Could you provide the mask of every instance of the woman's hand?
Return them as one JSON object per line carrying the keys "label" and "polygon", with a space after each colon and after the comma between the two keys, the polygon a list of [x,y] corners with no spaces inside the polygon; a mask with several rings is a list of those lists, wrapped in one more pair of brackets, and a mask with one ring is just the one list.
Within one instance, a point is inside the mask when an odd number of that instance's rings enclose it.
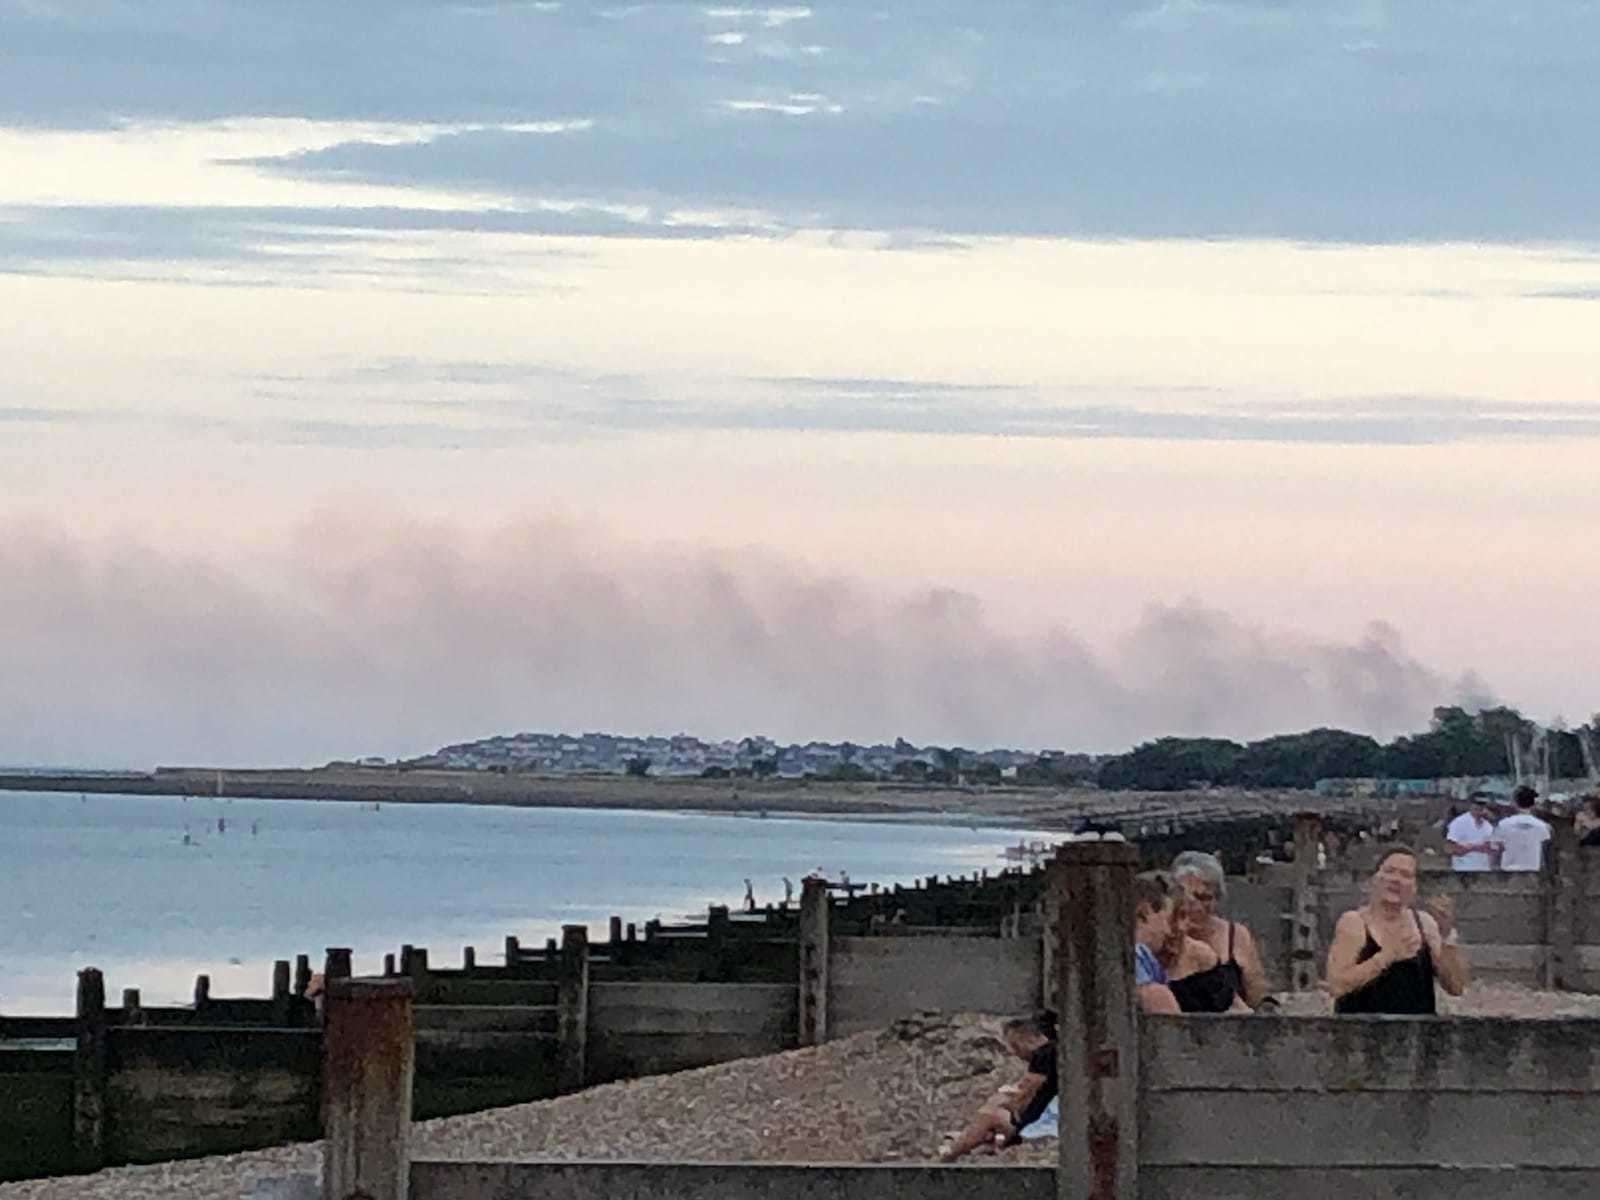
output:
{"label": "woman's hand", "polygon": [[1438,926],[1441,938],[1448,939],[1456,928],[1454,900],[1450,897],[1439,893],[1428,898],[1424,904],[1424,911],[1432,915]]}

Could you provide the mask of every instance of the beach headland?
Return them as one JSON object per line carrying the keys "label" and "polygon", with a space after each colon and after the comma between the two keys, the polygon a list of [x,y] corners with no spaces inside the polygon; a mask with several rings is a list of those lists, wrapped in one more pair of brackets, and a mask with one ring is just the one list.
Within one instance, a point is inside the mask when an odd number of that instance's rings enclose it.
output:
{"label": "beach headland", "polygon": [[786,815],[1065,830],[1087,818],[1113,818],[1150,810],[1237,810],[1240,815],[1328,806],[1311,792],[1219,789],[1160,793],[979,785],[942,785],[774,779],[639,778],[619,775],[564,776],[455,770],[341,766],[305,769],[159,768],[151,772],[0,773],[0,791],[46,791],[134,795],[173,795],[372,803],[449,804],[707,813],[756,817]]}

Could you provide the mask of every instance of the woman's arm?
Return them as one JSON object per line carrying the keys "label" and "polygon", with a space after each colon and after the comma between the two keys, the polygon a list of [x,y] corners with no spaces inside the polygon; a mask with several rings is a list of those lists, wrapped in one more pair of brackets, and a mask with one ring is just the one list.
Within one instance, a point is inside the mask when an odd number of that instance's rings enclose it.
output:
{"label": "woman's arm", "polygon": [[1247,926],[1236,923],[1234,931],[1234,956],[1241,970],[1244,1001],[1252,1008],[1258,1007],[1270,992],[1270,984],[1255,939]]}
{"label": "woman's arm", "polygon": [[1025,1110],[1046,1082],[1045,1076],[1031,1072],[1026,1072],[1013,1087],[1011,1095],[1007,1097],[1005,1106],[1014,1117]]}
{"label": "woman's arm", "polygon": [[1364,962],[1357,961],[1364,946],[1367,934],[1365,923],[1359,912],[1352,910],[1342,915],[1337,923],[1327,958],[1326,981],[1328,990],[1334,999],[1338,999],[1371,983],[1396,960],[1390,950],[1381,947],[1376,955]]}
{"label": "woman's arm", "polygon": [[1437,968],[1436,973],[1439,983],[1449,995],[1458,996],[1463,994],[1471,978],[1470,963],[1457,939],[1453,919],[1453,907],[1446,898],[1441,897],[1429,902],[1428,908],[1418,915]]}
{"label": "woman's arm", "polygon": [[1142,1012],[1166,1015],[1181,1015],[1182,1010],[1169,986],[1157,983],[1150,983],[1137,986],[1137,993]]}

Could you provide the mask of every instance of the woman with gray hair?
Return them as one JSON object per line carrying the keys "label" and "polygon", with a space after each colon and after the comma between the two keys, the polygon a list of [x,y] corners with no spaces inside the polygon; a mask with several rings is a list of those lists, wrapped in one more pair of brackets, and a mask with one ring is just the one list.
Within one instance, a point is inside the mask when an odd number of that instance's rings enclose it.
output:
{"label": "woman with gray hair", "polygon": [[1174,859],[1170,874],[1184,890],[1192,916],[1191,936],[1209,946],[1217,955],[1217,961],[1206,974],[1213,972],[1253,1009],[1268,997],[1269,986],[1256,941],[1247,926],[1219,915],[1218,910],[1226,898],[1226,876],[1221,863],[1215,855],[1199,851],[1184,851]]}

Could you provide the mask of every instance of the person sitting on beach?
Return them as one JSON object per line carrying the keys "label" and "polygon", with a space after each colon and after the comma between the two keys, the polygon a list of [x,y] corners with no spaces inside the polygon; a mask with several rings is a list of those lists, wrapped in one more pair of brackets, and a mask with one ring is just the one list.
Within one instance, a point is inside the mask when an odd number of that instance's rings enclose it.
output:
{"label": "person sitting on beach", "polygon": [[1168,975],[1168,986],[1184,1013],[1247,1013],[1253,1011],[1238,992],[1238,974],[1222,962],[1216,950],[1203,939],[1210,915],[1181,889],[1177,888],[1168,939],[1157,954]]}
{"label": "person sitting on beach", "polygon": [[1447,897],[1434,897],[1420,913],[1413,907],[1417,894],[1417,855],[1407,847],[1392,847],[1381,854],[1370,885],[1368,904],[1343,914],[1337,922],[1328,954],[1326,987],[1335,1000],[1335,1011],[1342,1014],[1430,1015],[1437,1012],[1435,982],[1451,995],[1460,996],[1469,982],[1470,968],[1455,931],[1453,907]]}
{"label": "person sitting on beach", "polygon": [[1005,1022],[1001,1034],[1010,1053],[1027,1064],[1027,1069],[1016,1083],[1003,1087],[981,1107],[972,1122],[940,1148],[939,1159],[950,1163],[982,1147],[998,1150],[1021,1141],[1057,1135],[1058,1129],[1056,1017],[1053,1013],[1045,1012]]}
{"label": "person sitting on beach", "polygon": [[1175,887],[1163,873],[1147,872],[1136,876],[1134,882],[1135,923],[1134,968],[1135,990],[1140,1007],[1144,1012],[1156,1014],[1178,1014],[1182,1011],[1169,984],[1167,973],[1157,954],[1170,937]]}
{"label": "person sitting on beach", "polygon": [[[1249,1008],[1259,1007],[1268,997],[1269,984],[1256,941],[1248,926],[1219,915],[1218,910],[1226,899],[1226,876],[1220,860],[1214,855],[1196,851],[1186,851],[1175,857],[1170,873],[1194,908],[1192,936],[1208,945],[1217,957],[1216,973]],[[1220,998],[1222,990],[1220,984],[1208,984]]]}

